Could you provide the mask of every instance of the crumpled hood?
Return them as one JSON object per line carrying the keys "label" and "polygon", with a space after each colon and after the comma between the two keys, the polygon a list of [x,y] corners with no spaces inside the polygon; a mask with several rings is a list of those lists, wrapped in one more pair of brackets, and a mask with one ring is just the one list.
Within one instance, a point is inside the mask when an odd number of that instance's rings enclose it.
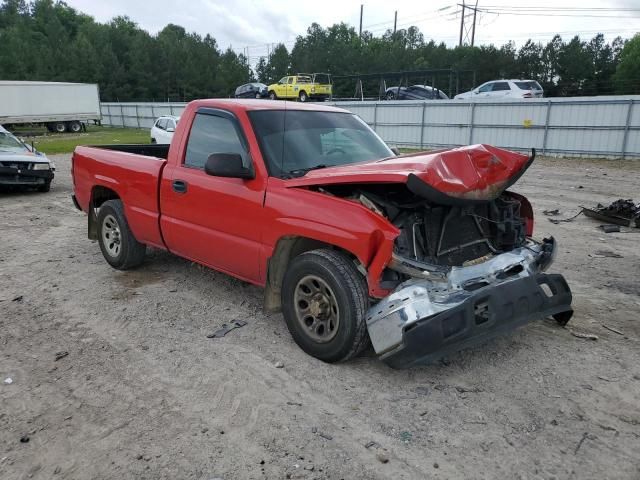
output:
{"label": "crumpled hood", "polygon": [[532,157],[488,145],[480,144],[439,151],[413,154],[381,160],[315,170],[308,172],[305,176],[285,181],[287,187],[317,186],[350,183],[405,183],[414,193],[437,200],[433,194],[439,193],[450,198],[473,200],[492,200],[517,180],[533,161],[535,150]]}

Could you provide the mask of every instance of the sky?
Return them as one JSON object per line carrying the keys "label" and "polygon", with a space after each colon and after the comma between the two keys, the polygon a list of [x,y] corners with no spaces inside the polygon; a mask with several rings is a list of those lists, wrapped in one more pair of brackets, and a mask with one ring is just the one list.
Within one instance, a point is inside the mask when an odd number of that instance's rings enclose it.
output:
{"label": "sky", "polygon": [[[416,25],[428,40],[442,41],[451,46],[457,44],[459,39],[461,0],[422,2],[407,0],[365,0],[361,1],[335,0],[294,1],[290,0],[152,0],[113,0],[97,2],[93,0],[66,0],[67,4],[94,17],[97,21],[107,22],[115,16],[126,15],[149,32],[156,33],[169,23],[182,25],[187,31],[213,35],[221,49],[229,47],[248,56],[251,64],[255,64],[260,56],[266,55],[273,44],[284,43],[290,50],[297,35],[303,35],[310,24],[315,22],[324,27],[343,21],[359,29],[360,4],[364,5],[363,28],[378,36],[393,26],[394,12],[398,10],[398,29]],[[534,2],[495,0],[480,0],[477,7],[491,12],[480,12],[477,17],[475,43],[501,45],[512,39],[519,47],[529,38],[543,42],[550,40],[556,32],[568,39],[577,34],[588,40],[600,31],[609,40],[619,35],[627,39],[640,30],[640,0],[538,0]],[[551,8],[555,11],[541,11],[538,16],[522,15],[521,11],[504,12],[511,7],[531,7],[542,9]],[[618,9],[618,11],[592,10],[588,12],[561,10],[571,8]],[[475,0],[466,0],[467,4],[475,5]],[[467,22],[473,21],[469,14]]]}

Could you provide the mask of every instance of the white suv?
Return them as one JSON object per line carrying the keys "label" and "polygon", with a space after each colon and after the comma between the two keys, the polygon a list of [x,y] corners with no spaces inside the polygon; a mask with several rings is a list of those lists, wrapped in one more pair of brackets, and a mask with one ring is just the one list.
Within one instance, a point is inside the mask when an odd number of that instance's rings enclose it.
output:
{"label": "white suv", "polygon": [[155,122],[150,132],[151,138],[151,143],[164,144],[170,144],[180,117],[172,116],[160,116]]}
{"label": "white suv", "polygon": [[470,91],[456,95],[453,99],[465,100],[488,99],[486,100],[506,99],[543,98],[543,89],[537,81],[533,80],[521,80],[513,79],[511,80],[501,80],[489,81]]}

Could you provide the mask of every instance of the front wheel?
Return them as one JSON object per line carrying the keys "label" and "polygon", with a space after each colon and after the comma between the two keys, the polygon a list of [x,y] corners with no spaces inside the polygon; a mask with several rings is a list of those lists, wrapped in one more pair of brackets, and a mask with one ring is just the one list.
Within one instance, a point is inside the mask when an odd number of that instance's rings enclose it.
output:
{"label": "front wheel", "polygon": [[50,191],[51,183],[50,179],[49,181],[47,181],[42,185],[37,188],[38,192],[40,192],[45,193]]}
{"label": "front wheel", "polygon": [[302,102],[307,102],[309,98],[306,92],[305,91],[301,91],[299,94],[299,101]]}
{"label": "front wheel", "polygon": [[293,259],[284,277],[282,292],[282,309],[287,326],[295,342],[308,354],[323,361],[332,363],[347,360],[356,356],[368,345],[369,339],[366,327],[366,314],[368,306],[368,294],[365,280],[349,257],[341,252],[327,249],[319,249],[304,253]]}
{"label": "front wheel", "polygon": [[274,91],[270,91],[269,94],[269,98],[272,100],[276,100],[277,98],[277,96],[275,92]]}
{"label": "front wheel", "polygon": [[109,264],[116,269],[125,270],[138,266],[143,262],[146,250],[146,246],[138,242],[133,235],[128,225],[124,212],[124,208],[121,200],[109,200],[102,204],[98,214],[99,242],[100,248],[104,257]]}

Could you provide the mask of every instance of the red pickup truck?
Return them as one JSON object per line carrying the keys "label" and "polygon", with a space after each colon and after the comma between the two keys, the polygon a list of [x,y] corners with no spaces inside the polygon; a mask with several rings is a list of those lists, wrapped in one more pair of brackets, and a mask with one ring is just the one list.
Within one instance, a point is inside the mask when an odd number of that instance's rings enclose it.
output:
{"label": "red pickup truck", "polygon": [[571,317],[571,292],[562,275],[543,273],[553,260],[556,248],[553,238],[533,240],[533,210],[526,198],[507,189],[524,173],[534,158],[485,145],[397,156],[359,117],[339,108],[285,102],[217,99],[192,101],[185,109],[171,145],[132,145],[77,147],[72,160],[75,205],[88,214],[88,237],[97,240],[107,262],[116,269],[129,269],[142,264],[147,247],[160,248],[265,288],[265,309],[281,311],[294,340],[305,352],[326,362],[342,361],[359,354],[370,342],[380,358],[395,368],[436,360],[448,353],[542,317],[551,316],[564,325]]}

